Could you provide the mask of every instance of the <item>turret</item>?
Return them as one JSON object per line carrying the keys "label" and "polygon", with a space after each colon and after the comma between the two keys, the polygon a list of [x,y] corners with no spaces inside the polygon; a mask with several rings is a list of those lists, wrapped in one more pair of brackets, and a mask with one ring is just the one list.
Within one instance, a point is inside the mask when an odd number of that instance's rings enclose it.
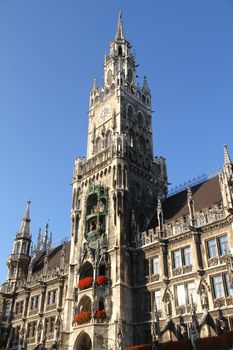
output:
{"label": "turret", "polygon": [[19,280],[23,280],[27,277],[28,269],[31,260],[30,253],[31,240],[30,227],[30,206],[31,202],[28,200],[27,204],[24,216],[23,216],[21,224],[18,232],[14,241],[13,249],[11,254],[8,259],[8,278],[9,282],[13,283],[16,285]]}
{"label": "turret", "polygon": [[224,145],[224,162],[223,171],[220,173],[219,178],[222,195],[224,209],[227,211],[233,211],[233,165],[226,145]]}

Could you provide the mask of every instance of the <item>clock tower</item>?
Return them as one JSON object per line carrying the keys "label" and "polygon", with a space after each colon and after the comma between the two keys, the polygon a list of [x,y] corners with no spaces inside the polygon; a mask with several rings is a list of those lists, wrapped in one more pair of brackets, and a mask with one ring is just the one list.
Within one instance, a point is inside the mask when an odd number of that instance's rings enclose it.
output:
{"label": "clock tower", "polygon": [[134,251],[136,234],[145,230],[155,211],[158,201],[166,197],[167,185],[166,167],[164,157],[153,157],[151,95],[146,76],[141,87],[136,82],[136,61],[130,45],[125,36],[120,12],[115,38],[110,44],[109,54],[105,54],[104,65],[104,83],[99,87],[95,78],[90,95],[88,123],[88,142],[86,158],[77,158],[74,163],[71,220],[71,249],[68,287],[65,306],[64,335],[69,349],[123,349],[128,345],[133,344],[136,331],[134,327],[135,319],[134,293],[135,281],[134,261],[137,257]]}

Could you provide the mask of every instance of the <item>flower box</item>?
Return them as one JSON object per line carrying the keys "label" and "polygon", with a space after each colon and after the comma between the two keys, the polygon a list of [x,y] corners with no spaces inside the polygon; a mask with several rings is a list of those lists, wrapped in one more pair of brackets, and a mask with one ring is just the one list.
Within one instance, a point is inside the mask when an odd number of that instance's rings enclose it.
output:
{"label": "flower box", "polygon": [[127,347],[125,350],[151,350],[151,345],[149,344],[142,344],[140,345],[136,345]]}
{"label": "flower box", "polygon": [[82,289],[86,289],[86,288],[90,287],[93,282],[93,277],[86,277],[82,279],[80,279],[78,284],[77,287],[78,288],[82,290]]}
{"label": "flower box", "polygon": [[96,284],[99,285],[104,285],[109,281],[108,277],[104,276],[105,275],[101,275],[97,277],[96,280]]}
{"label": "flower box", "polygon": [[75,320],[77,324],[81,325],[82,324],[90,321],[91,319],[91,311],[82,311],[80,312],[75,316]]}
{"label": "flower box", "polygon": [[97,310],[94,317],[97,319],[102,319],[102,320],[106,318],[106,314],[105,310]]}

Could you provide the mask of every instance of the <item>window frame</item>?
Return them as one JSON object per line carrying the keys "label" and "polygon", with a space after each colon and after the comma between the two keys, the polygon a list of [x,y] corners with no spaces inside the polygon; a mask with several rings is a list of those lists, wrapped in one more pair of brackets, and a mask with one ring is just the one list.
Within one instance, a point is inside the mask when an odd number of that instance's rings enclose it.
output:
{"label": "window frame", "polygon": [[[179,283],[174,286],[175,288],[175,292],[176,298],[175,302],[177,307],[181,307],[192,304],[191,303],[191,299],[188,287],[188,285],[193,284],[194,286],[195,287],[191,290],[194,290],[194,293],[195,297],[193,297],[193,302],[196,303],[197,301],[197,287],[194,279],[189,281],[186,281],[182,283]],[[182,295],[183,294],[184,303],[182,304],[179,303],[179,299],[180,301],[182,297]],[[178,287],[182,287],[179,292],[178,294]],[[183,293],[180,292],[183,288]]]}
{"label": "window frame", "polygon": [[[233,295],[233,290],[231,286],[230,277],[228,273],[224,272],[225,273],[221,273],[210,276],[212,293],[212,296],[214,300],[216,299],[232,297]],[[214,281],[214,277],[215,279],[217,277],[221,277],[222,283],[223,296],[216,296]]]}
{"label": "window frame", "polygon": [[[191,245],[187,245],[183,247],[181,247],[179,248],[172,251],[171,250],[172,260],[172,266],[173,270],[187,266],[191,266],[193,265],[192,252]],[[177,259],[175,257],[176,252],[179,252],[180,256],[180,265],[178,266],[176,266],[176,263]],[[189,263],[186,263],[186,258],[184,257],[188,254],[185,254],[185,250],[186,250],[188,249],[190,250],[189,259]]]}
{"label": "window frame", "polygon": [[[151,273],[152,275],[156,275],[160,274],[160,263],[159,256],[156,256],[152,258],[151,261]],[[154,268],[156,265],[156,269]],[[157,260],[157,262],[154,261]]]}
{"label": "window frame", "polygon": [[[211,239],[206,239],[205,246],[206,244],[206,251],[208,259],[211,259],[218,258],[225,255],[229,253],[229,240],[228,233],[225,233],[218,236],[210,238]],[[210,251],[209,242],[214,241],[215,241],[216,253],[216,255],[215,256],[211,256]],[[228,249],[227,250],[223,250],[224,246],[227,246]],[[224,237],[225,239],[225,240],[222,244],[221,241]]]}

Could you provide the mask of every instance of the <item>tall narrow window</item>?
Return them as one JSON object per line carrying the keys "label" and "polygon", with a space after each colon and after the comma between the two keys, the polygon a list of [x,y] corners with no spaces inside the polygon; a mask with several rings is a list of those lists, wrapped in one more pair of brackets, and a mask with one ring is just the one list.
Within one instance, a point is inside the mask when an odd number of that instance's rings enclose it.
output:
{"label": "tall narrow window", "polygon": [[214,276],[213,279],[213,284],[214,294],[215,298],[219,298],[224,297],[224,289],[222,277],[221,275],[217,276]]}
{"label": "tall narrow window", "polygon": [[233,290],[232,290],[230,278],[228,274],[225,274],[224,277],[225,277],[226,287],[227,296],[232,296],[233,294]]}
{"label": "tall narrow window", "polygon": [[179,250],[175,251],[173,253],[173,258],[174,268],[177,268],[182,266],[181,253],[181,251]]}
{"label": "tall narrow window", "polygon": [[209,240],[207,243],[208,247],[209,258],[213,258],[218,256],[217,246],[216,241],[215,239],[211,239],[213,240]]}
{"label": "tall narrow window", "polygon": [[160,270],[159,272],[159,257],[156,257],[152,259],[152,274],[159,274]]}
{"label": "tall narrow window", "polygon": [[53,297],[52,302],[54,305],[57,301],[57,289],[53,291]]}
{"label": "tall narrow window", "polygon": [[177,300],[178,306],[181,306],[186,304],[185,288],[183,284],[182,285],[178,285],[177,288]]}
{"label": "tall narrow window", "polygon": [[160,289],[159,291],[155,291],[154,294],[154,309],[156,306],[157,310],[161,310],[162,308],[161,292]]}
{"label": "tall narrow window", "polygon": [[193,282],[189,282],[191,283],[187,283],[187,300],[190,305],[191,301],[196,302],[197,296],[196,297],[196,292],[195,283]]}
{"label": "tall narrow window", "polygon": [[186,249],[185,247],[183,251],[184,257],[184,265],[190,265],[192,264],[191,249],[190,247],[186,247]]}
{"label": "tall narrow window", "polygon": [[228,239],[227,235],[225,235],[220,237],[219,236],[219,241],[220,255],[224,255],[228,253],[229,252]]}

